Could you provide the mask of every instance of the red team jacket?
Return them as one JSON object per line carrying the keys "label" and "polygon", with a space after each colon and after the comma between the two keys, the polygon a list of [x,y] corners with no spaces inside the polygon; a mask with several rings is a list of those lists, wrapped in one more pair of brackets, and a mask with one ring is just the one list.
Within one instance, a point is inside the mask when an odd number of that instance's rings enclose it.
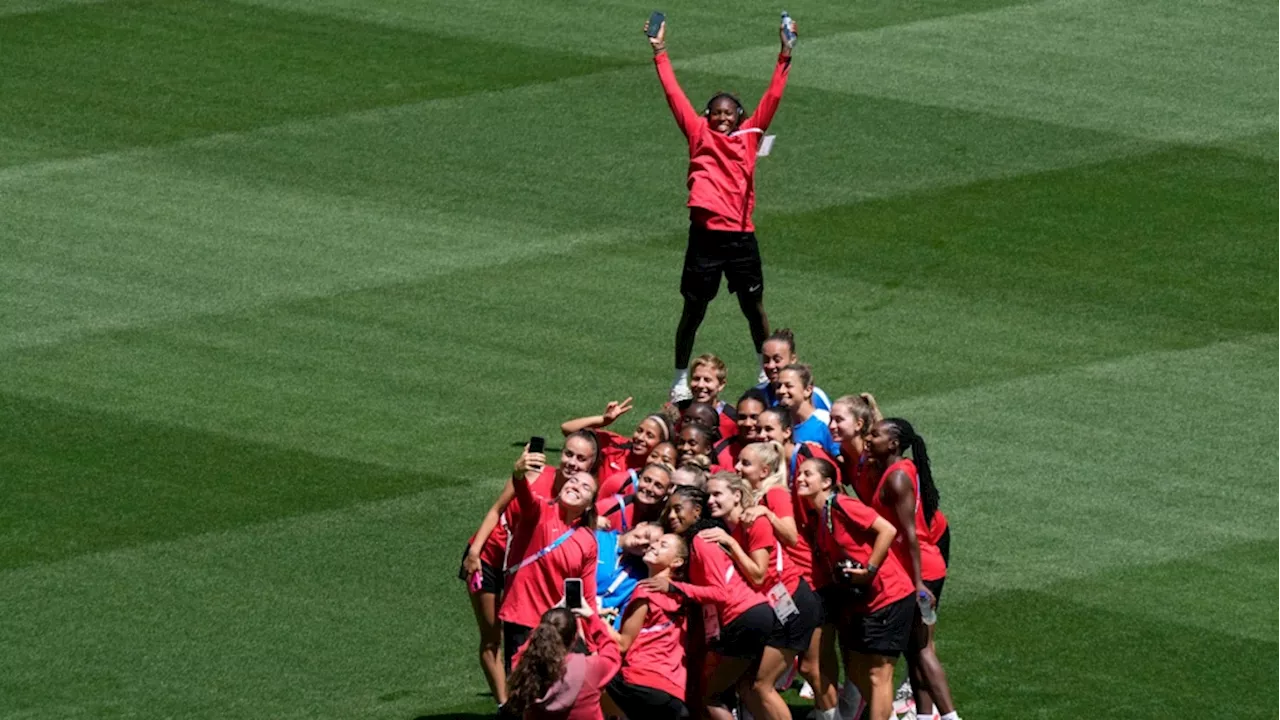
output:
{"label": "red team jacket", "polygon": [[768,89],[753,114],[743,122],[735,132],[727,135],[712,130],[705,118],[695,110],[678,84],[666,51],[657,54],[654,60],[668,103],[681,130],[688,140],[689,152],[688,186],[690,191],[687,206],[695,209],[694,219],[709,230],[753,232],[752,214],[754,207],[754,172],[759,144],[777,109],[789,72],[791,58],[780,55]]}

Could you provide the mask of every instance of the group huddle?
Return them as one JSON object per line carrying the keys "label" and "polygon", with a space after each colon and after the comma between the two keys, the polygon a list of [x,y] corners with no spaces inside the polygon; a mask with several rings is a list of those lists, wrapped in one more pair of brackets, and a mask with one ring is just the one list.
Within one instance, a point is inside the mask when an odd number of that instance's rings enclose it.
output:
{"label": "group huddle", "polygon": [[[939,504],[924,441],[905,419],[883,418],[871,394],[845,395],[833,401],[813,384],[811,369],[797,361],[793,334],[782,329],[763,345],[765,382],[749,390],[733,406],[723,401],[726,366],[712,354],[698,357],[691,366],[692,402],[645,416],[628,438],[606,429],[631,409],[631,400],[609,403],[603,414],[565,421],[559,467],[552,467],[536,442],[516,459],[511,477],[468,545],[459,575],[467,583],[481,633],[480,660],[502,715],[512,717],[602,718],[792,718],[780,693],[799,675],[820,719],[864,717],[883,720],[894,716],[894,665],[905,654],[916,716],[958,718],[933,643],[935,612],[946,575],[950,533]],[[837,640],[847,678],[841,686]]]}

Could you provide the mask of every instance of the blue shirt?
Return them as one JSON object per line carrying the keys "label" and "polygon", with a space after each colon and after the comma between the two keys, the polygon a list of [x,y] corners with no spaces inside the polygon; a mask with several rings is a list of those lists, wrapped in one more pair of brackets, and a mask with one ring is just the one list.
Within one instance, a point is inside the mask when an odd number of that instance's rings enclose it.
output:
{"label": "blue shirt", "polygon": [[[811,400],[815,409],[813,416],[818,418],[824,426],[829,422],[829,415],[831,404],[829,397],[821,388],[813,386]],[[771,383],[765,382],[754,387],[764,395],[770,407],[776,407],[779,403]]]}
{"label": "blue shirt", "polygon": [[833,457],[838,457],[840,450],[839,446],[833,440],[827,423],[822,421],[815,412],[805,421],[793,428],[793,440],[797,445],[807,442],[814,442],[819,444]]}
{"label": "blue shirt", "polygon": [[626,555],[620,546],[619,539],[622,533],[609,530],[596,530],[595,535],[598,547],[598,557],[596,574],[597,594],[602,609],[616,608],[619,612],[611,623],[616,630],[620,630],[622,622],[622,611],[631,597],[639,580],[647,577],[647,569],[639,559]]}

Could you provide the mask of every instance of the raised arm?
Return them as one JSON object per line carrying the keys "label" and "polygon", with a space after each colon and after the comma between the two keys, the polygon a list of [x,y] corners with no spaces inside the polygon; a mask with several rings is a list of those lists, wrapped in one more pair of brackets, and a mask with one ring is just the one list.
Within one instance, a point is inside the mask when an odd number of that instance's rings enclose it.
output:
{"label": "raised arm", "polygon": [[771,122],[779,104],[787,81],[791,62],[791,50],[782,34],[780,27],[781,48],[769,87],[757,106],[756,110],[742,125],[743,129],[752,128],[767,129]]}
{"label": "raised arm", "polygon": [[[654,52],[654,61],[663,90],[674,117],[683,134],[688,138],[698,131],[699,124],[704,121],[693,107],[677,81],[666,50],[665,37],[666,21],[664,20],[655,37],[647,38]],[[647,35],[648,25],[646,21],[645,29]]]}
{"label": "raised arm", "polygon": [[601,688],[613,678],[621,667],[621,656],[618,645],[610,634],[610,630],[600,617],[584,607],[574,612],[586,620],[584,631],[588,646],[596,653],[587,658],[587,677],[585,681],[594,687]]}
{"label": "raised arm", "polygon": [[632,409],[632,396],[622,401],[610,401],[602,414],[582,417],[564,422],[561,426],[562,435],[567,436],[580,430],[593,430],[605,427],[612,424],[619,417]]}

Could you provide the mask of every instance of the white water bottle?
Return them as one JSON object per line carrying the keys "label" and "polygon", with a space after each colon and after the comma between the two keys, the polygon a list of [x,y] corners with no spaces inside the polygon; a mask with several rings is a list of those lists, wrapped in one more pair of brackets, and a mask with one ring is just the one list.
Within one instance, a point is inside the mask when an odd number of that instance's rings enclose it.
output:
{"label": "white water bottle", "polygon": [[795,25],[794,21],[785,10],[781,14],[781,24],[784,40],[788,48],[794,48],[796,42]]}
{"label": "white water bottle", "polygon": [[919,591],[916,597],[918,606],[920,610],[922,622],[926,625],[932,625],[936,623],[937,619],[936,610],[930,601],[929,593],[925,591]]}

